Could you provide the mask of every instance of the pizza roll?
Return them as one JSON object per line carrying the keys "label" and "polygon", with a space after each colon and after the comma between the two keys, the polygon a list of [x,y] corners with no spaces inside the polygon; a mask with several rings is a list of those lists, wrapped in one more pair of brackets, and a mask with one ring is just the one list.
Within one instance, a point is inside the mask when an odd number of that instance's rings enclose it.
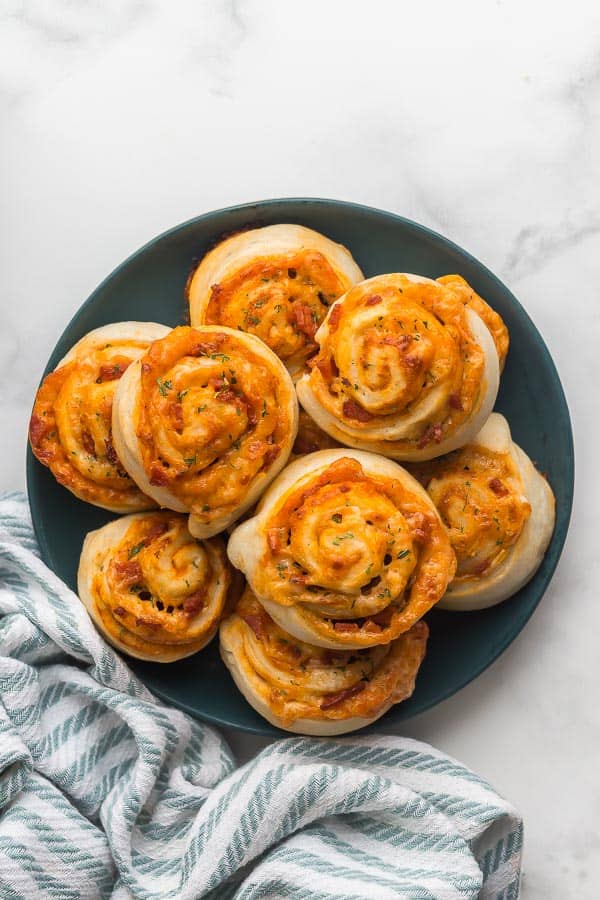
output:
{"label": "pizza roll", "polygon": [[360,451],[340,449],[320,451],[295,460],[275,481],[259,503],[255,516],[238,526],[228,542],[228,554],[232,564],[243,571],[254,593],[279,626],[304,642],[334,649],[357,649],[388,643],[406,631],[442,597],[455,572],[455,559],[446,531],[429,497],[415,479],[393,461]]}
{"label": "pizza roll", "polygon": [[513,442],[508,424],[502,415],[493,413],[479,433],[468,446],[446,457],[426,463],[418,473],[445,524],[458,561],[456,575],[439,605],[447,609],[462,610],[482,609],[497,604],[514,594],[529,581],[541,563],[554,529],[555,506],[553,493],[547,481],[536,469],[524,451]]}
{"label": "pizza roll", "polygon": [[195,540],[188,530],[186,517],[175,512],[156,512],[132,514],[115,520],[85,536],[78,573],[78,593],[94,622],[106,639],[118,649],[136,658],[165,663],[184,658],[202,649],[214,636],[224,609],[231,578],[223,541],[219,538],[202,541]]}
{"label": "pizza roll", "polygon": [[506,326],[499,314],[488,305],[486,301],[477,294],[464,278],[456,274],[452,274],[437,278],[438,283],[449,287],[461,301],[465,305],[472,309],[482,320],[486,325],[492,336],[495,344],[499,359],[500,373],[503,370],[509,346],[509,334]]}
{"label": "pizza roll", "polygon": [[334,304],[315,336],[321,349],[297,384],[298,400],[318,425],[339,442],[401,460],[424,460],[440,455],[467,443],[482,426],[492,410],[499,384],[499,359],[491,333],[477,313],[458,299],[453,289],[416,275],[392,274],[373,277],[355,286]]}
{"label": "pizza roll", "polygon": [[425,654],[428,632],[425,622],[417,622],[406,632],[388,644],[357,650],[333,650],[313,646],[297,639],[281,628],[267,613],[248,588],[233,613],[222,621],[220,628],[220,648],[222,657],[237,686],[253,708],[273,725],[291,732],[313,735],[337,735],[367,726],[379,718],[394,704],[405,700],[413,693],[418,670]]}
{"label": "pizza roll", "polygon": [[127,471],[143,491],[164,507],[190,514],[189,530],[197,537],[208,537],[221,531],[250,507],[287,461],[296,435],[298,410],[293,383],[282,362],[256,337],[226,328],[209,326],[199,328],[179,327],[151,346],[147,354],[126,372],[114,397],[113,424],[115,447]]}
{"label": "pizza roll", "polygon": [[276,224],[235,234],[220,243],[204,257],[190,277],[187,287],[192,325],[214,324],[228,326],[257,335],[281,358],[294,376],[301,371],[306,361],[316,350],[314,335],[332,303],[363,276],[348,250],[318,232],[299,225]]}
{"label": "pizza roll", "polygon": [[44,380],[37,393],[29,428],[29,438],[32,450],[39,461],[50,469],[56,480],[80,499],[117,513],[124,513],[151,508],[156,504],[143,494],[124,469],[115,451],[111,423],[113,398],[119,380],[130,364],[144,354],[151,342],[164,336],[171,329],[155,323],[122,322],[101,327],[89,333],[78,342]]}

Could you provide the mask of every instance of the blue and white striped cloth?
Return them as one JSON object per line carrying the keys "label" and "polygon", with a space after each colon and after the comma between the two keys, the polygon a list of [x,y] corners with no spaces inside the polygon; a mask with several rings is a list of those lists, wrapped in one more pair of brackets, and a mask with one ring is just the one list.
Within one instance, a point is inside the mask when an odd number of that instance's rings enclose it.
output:
{"label": "blue and white striped cloth", "polygon": [[0,502],[0,897],[4,900],[104,898],[158,900],[289,898],[304,900],[495,898],[518,897],[522,836],[521,817],[487,783],[454,760],[424,744],[397,737],[355,737],[333,740],[294,738],[276,742],[243,767],[237,769],[225,743],[214,729],[156,701],[96,632],[78,598],[39,560],[24,496],[11,494]]}

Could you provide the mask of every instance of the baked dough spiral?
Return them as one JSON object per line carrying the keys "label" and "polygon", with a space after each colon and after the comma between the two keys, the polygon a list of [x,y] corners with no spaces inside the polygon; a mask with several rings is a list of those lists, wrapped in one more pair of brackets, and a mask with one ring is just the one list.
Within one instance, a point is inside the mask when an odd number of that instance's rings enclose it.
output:
{"label": "baked dough spiral", "polygon": [[145,353],[151,342],[165,336],[171,329],[155,323],[121,322],[101,327],[89,333],[73,346],[54,371],[47,376],[38,390],[29,426],[29,437],[32,450],[39,461],[50,469],[56,480],[80,499],[117,513],[124,513],[151,508],[156,504],[142,493],[124,469],[115,450],[111,424],[113,397],[119,380],[131,363]]}
{"label": "baked dough spiral", "polygon": [[392,274],[373,277],[353,287],[334,304],[315,336],[321,349],[297,384],[298,399],[317,424],[339,442],[401,460],[424,460],[440,455],[467,443],[482,426],[492,410],[499,384],[499,361],[492,335],[477,313],[456,296],[456,289],[416,275]]}
{"label": "baked dough spiral", "polygon": [[507,421],[501,414],[493,413],[472,443],[448,456],[425,464],[414,472],[425,486],[447,528],[457,559],[457,572],[439,606],[449,609],[464,610],[482,609],[499,603],[516,593],[534,574],[541,562],[553,532],[555,517],[555,506],[553,493],[547,481],[536,469],[524,451],[513,442]]}
{"label": "baked dough spiral", "polygon": [[255,516],[237,527],[228,542],[228,554],[232,564],[243,571],[254,593],[279,626],[301,640],[321,647],[355,649],[388,643],[406,631],[442,597],[455,572],[455,559],[446,531],[430,499],[415,479],[393,461],[360,451],[341,449],[320,451],[297,459],[276,479],[259,503]]}
{"label": "baked dough spiral", "polygon": [[206,326],[197,329],[181,326],[151,346],[145,356],[124,373],[116,393],[112,417],[115,446],[126,469],[142,490],[164,507],[190,513],[189,529],[195,537],[209,537],[223,530],[250,507],[287,461],[296,435],[298,411],[293,383],[283,364],[257,337],[222,327]]}
{"label": "baked dough spiral", "polygon": [[186,517],[172,512],[153,512],[129,515],[115,520],[85,536],[78,573],[78,592],[91,617],[106,639],[118,649],[136,658],[167,663],[186,657],[203,648],[215,635],[225,604],[231,577],[223,541],[219,538],[198,542],[188,531]]}
{"label": "baked dough spiral", "polygon": [[509,335],[508,330],[500,315],[479,296],[462,276],[455,274],[438,277],[437,282],[450,288],[458,299],[466,306],[472,309],[484,322],[491,334],[495,344],[499,359],[500,373],[503,370],[509,347]]}
{"label": "baked dough spiral", "polygon": [[253,708],[273,725],[295,733],[315,735],[332,735],[346,733],[366,726],[382,716],[394,704],[405,700],[413,693],[418,670],[425,654],[428,632],[427,624],[421,620],[389,644],[357,650],[331,650],[301,642],[280,628],[266,612],[248,588],[233,613],[222,621],[220,628],[221,655],[237,686]]}
{"label": "baked dough spiral", "polygon": [[299,225],[279,224],[237,233],[220,243],[204,257],[190,277],[187,287],[192,325],[214,324],[227,326],[257,335],[282,359],[294,376],[301,371],[306,361],[316,350],[314,335],[332,303],[353,284],[362,280],[363,274],[346,248],[317,232]]}

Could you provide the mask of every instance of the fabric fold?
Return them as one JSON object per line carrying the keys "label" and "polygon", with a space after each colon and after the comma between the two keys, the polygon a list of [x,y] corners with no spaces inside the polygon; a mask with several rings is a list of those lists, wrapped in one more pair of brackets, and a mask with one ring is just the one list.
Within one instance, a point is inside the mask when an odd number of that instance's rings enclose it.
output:
{"label": "fabric fold", "polygon": [[213,728],[157,701],[97,633],[77,597],[39,560],[24,496],[12,494],[0,502],[0,895],[10,897],[103,898],[157,900],[192,900],[205,896],[251,900],[255,898],[449,898],[513,898],[518,896],[523,824],[517,812],[480,777],[429,745],[398,737],[357,736],[339,740],[295,738],[278,741],[237,770],[227,745]]}

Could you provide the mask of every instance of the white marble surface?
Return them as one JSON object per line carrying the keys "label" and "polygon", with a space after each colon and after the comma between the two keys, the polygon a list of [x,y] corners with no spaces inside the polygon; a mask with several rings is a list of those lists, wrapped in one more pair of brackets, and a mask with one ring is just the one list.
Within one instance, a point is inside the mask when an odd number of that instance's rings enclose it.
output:
{"label": "white marble surface", "polygon": [[[351,199],[397,211],[445,233],[484,261],[508,283],[532,315],[555,357],[568,396],[577,440],[578,489],[571,532],[558,572],[534,619],[499,662],[457,696],[406,725],[404,733],[435,743],[490,779],[524,814],[526,825],[524,896],[530,900],[597,897],[600,883],[599,668],[598,542],[592,522],[600,501],[596,456],[600,330],[598,287],[600,280],[600,6],[593,0],[544,5],[537,0],[464,0],[411,3],[348,0],[168,2],[164,0],[2,1],[0,30],[2,227],[0,374],[3,437],[0,488],[23,487],[26,425],[34,390],[45,360],[68,319],[94,287],[122,259],[159,231],[210,208],[267,197],[305,195]],[[243,735],[230,736],[242,759],[262,743]]]}

